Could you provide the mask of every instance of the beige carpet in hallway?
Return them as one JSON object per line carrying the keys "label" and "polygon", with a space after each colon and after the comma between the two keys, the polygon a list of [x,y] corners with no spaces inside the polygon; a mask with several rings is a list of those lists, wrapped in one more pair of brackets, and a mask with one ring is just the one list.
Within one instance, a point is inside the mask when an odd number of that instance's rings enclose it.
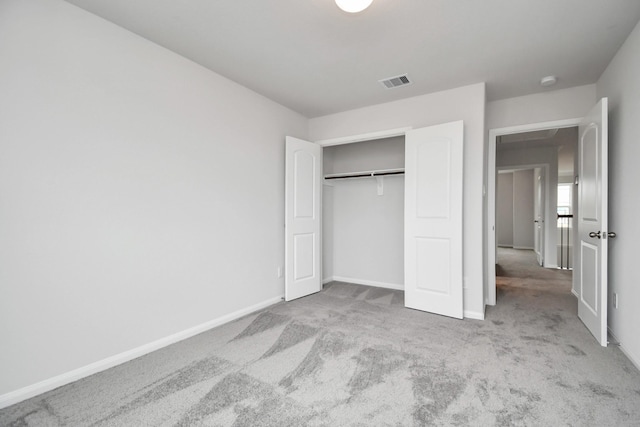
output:
{"label": "beige carpet in hallway", "polygon": [[546,290],[554,292],[570,293],[572,284],[572,270],[567,270],[553,269],[541,267],[538,263],[534,251],[529,250],[506,248],[499,247],[497,251],[496,282],[499,294],[501,286],[510,286],[541,290]]}

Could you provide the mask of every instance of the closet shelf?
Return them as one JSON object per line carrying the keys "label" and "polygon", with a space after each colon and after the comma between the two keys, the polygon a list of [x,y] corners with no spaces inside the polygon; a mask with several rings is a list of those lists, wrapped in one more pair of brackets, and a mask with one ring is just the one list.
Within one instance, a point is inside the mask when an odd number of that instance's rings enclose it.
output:
{"label": "closet shelf", "polygon": [[367,171],[362,171],[346,173],[328,174],[324,176],[324,180],[332,180],[347,179],[360,178],[377,177],[397,175],[403,175],[405,172],[404,168],[398,168],[394,169],[375,170]]}

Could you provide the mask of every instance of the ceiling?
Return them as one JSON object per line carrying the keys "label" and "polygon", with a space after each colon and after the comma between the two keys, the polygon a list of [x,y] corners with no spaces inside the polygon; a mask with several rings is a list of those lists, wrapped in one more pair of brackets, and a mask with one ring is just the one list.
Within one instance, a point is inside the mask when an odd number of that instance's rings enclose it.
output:
{"label": "ceiling", "polygon": [[[547,75],[558,75],[557,89],[594,83],[640,18],[640,0],[374,0],[370,8],[357,15],[344,13],[330,0],[67,0],[204,66],[310,118],[351,109],[486,81],[488,101],[550,90],[539,86],[540,79]],[[413,84],[387,90],[378,80],[407,73]]]}

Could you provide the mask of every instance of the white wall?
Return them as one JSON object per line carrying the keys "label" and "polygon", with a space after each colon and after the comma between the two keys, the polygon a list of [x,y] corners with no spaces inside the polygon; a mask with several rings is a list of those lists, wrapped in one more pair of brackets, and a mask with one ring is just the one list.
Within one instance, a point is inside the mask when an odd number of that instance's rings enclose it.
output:
{"label": "white wall", "polygon": [[405,163],[404,140],[404,136],[393,137],[361,142],[330,146],[323,149],[323,155],[329,157],[325,160],[324,171],[326,174],[388,169],[403,168]]}
{"label": "white wall", "polygon": [[404,285],[404,176],[396,176],[384,178],[384,195],[377,196],[376,180],[371,178],[346,180],[336,182],[334,187],[333,236],[333,275],[335,279],[402,289]]}
{"label": "white wall", "polygon": [[[325,185],[325,201],[323,238],[325,262],[325,278],[403,289],[404,282],[404,176],[389,176],[383,178],[383,195],[378,195],[376,178],[363,178],[329,181],[331,187]],[[325,173],[343,173],[404,167],[404,136],[371,141],[326,147],[323,151]]]}
{"label": "white wall", "polygon": [[483,206],[485,103],[485,83],[480,83],[459,88],[363,108],[312,119],[309,122],[309,133],[311,140],[322,140],[410,126],[417,128],[459,120],[464,120],[465,143],[464,150],[464,236],[464,304],[465,316],[482,317],[484,312],[483,279]]}
{"label": "white wall", "polygon": [[[637,218],[640,207],[637,184],[640,180],[640,146],[639,142],[640,128],[640,25],[635,28],[607,68],[597,83],[597,97],[609,97],[609,230],[617,232],[619,237],[609,241],[609,327],[621,344],[622,348],[640,369],[640,335],[637,330],[640,323],[640,287],[638,283],[637,252],[633,247],[640,232],[640,223]],[[618,309],[614,309],[611,304],[613,291],[618,293],[620,300]]]}
{"label": "white wall", "polygon": [[60,0],[6,0],[0,3],[0,281],[0,396],[252,306],[275,301],[283,294],[283,279],[277,278],[276,267],[283,264],[284,170],[284,135],[307,137],[307,119],[150,42]]}
{"label": "white wall", "polygon": [[513,203],[514,207],[513,230],[513,244],[514,248],[523,249],[534,249],[534,202],[533,169],[513,171]]}
{"label": "white wall", "polygon": [[552,121],[583,117],[596,102],[595,85],[587,85],[565,89],[552,91],[495,101],[487,103],[487,129],[492,129]]}
{"label": "white wall", "polygon": [[514,215],[513,192],[513,172],[506,172],[504,173],[499,173],[497,177],[496,187],[496,240],[498,246],[513,247],[513,223]]}

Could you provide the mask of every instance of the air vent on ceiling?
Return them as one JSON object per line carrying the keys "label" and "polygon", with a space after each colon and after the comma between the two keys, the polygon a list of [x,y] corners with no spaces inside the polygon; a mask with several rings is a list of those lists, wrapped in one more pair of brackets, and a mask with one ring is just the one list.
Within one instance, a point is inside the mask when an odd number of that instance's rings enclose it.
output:
{"label": "air vent on ceiling", "polygon": [[381,80],[379,81],[388,89],[396,88],[398,87],[408,85],[412,83],[409,79],[406,73],[403,75],[397,76]]}

